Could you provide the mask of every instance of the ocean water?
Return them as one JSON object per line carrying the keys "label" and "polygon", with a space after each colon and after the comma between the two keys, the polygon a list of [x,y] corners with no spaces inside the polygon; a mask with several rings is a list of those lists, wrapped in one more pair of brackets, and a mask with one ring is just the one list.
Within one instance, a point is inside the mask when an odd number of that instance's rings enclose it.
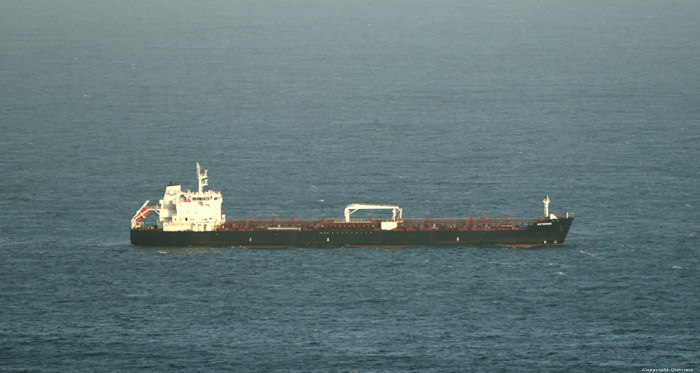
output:
{"label": "ocean water", "polygon": [[[359,371],[641,371],[645,369],[700,369],[700,213],[700,26],[698,1],[392,1],[127,1],[115,2],[11,0],[0,3],[0,259],[0,371]],[[224,194],[224,212],[230,217],[340,217],[345,204],[358,202],[399,204],[407,217],[503,216],[536,216],[542,213],[542,198],[551,196],[553,213],[575,212],[577,218],[563,247],[527,249],[488,247],[377,249],[140,248],[129,245],[129,219],[145,200],[158,201],[167,182],[175,179],[194,189],[194,161],[209,169],[210,187]]]}

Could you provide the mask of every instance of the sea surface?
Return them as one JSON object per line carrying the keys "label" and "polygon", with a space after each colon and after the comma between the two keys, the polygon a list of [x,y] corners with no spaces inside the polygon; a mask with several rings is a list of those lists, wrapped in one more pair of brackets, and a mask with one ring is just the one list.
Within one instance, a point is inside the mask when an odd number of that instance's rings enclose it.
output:
{"label": "sea surface", "polygon": [[[0,371],[52,372],[213,371],[351,372],[592,371],[700,370],[700,2],[693,0],[344,1],[302,0],[166,1],[4,0],[0,6]],[[339,218],[346,203],[398,203],[407,217],[540,216],[547,194],[554,214],[577,214],[565,246],[531,249],[484,247],[384,249],[256,249],[207,247],[141,248],[129,244],[129,220],[145,200],[157,202],[169,180],[195,189],[195,161],[209,170],[210,188],[222,191],[228,217]]]}

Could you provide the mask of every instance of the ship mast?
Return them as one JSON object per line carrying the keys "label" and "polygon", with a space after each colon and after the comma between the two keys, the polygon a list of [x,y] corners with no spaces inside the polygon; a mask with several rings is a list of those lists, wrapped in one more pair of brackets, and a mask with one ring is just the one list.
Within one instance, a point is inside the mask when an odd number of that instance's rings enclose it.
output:
{"label": "ship mast", "polygon": [[197,177],[198,187],[198,191],[199,193],[203,192],[203,187],[208,185],[207,174],[208,170],[204,170],[204,171],[203,175],[201,172],[201,168],[199,162],[196,162],[197,172],[196,179]]}
{"label": "ship mast", "polygon": [[544,211],[545,217],[549,217],[549,205],[551,201],[550,200],[549,196],[547,194],[547,197],[543,200],[544,206]]}

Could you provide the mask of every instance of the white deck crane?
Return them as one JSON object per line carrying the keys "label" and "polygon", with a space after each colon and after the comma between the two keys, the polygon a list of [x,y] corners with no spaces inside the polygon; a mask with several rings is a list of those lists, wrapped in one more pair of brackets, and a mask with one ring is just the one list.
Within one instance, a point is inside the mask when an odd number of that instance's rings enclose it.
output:
{"label": "white deck crane", "polygon": [[[345,222],[350,222],[350,215],[360,210],[392,210],[392,222],[402,221],[402,210],[399,206],[393,205],[364,204],[351,204],[346,206],[345,211],[344,209]],[[398,221],[397,218],[397,213],[398,215]]]}

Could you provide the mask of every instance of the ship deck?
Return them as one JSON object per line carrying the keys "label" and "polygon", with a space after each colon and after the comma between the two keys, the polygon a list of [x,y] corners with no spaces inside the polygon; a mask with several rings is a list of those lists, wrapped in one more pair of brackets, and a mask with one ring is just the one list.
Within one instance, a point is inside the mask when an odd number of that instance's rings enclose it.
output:
{"label": "ship deck", "polygon": [[[337,219],[278,219],[274,217],[270,219],[257,218],[259,219],[245,219],[239,218],[229,219],[218,227],[218,231],[244,231],[267,230],[292,230],[315,231],[323,230],[344,231],[377,231],[382,230],[381,223],[388,221],[380,219],[354,219],[349,222]],[[397,222],[396,227],[390,230],[399,231],[421,231],[430,230],[434,231],[447,230],[472,231],[511,230],[522,230],[538,222],[546,220],[545,218],[489,218],[483,217],[476,219],[472,217],[466,218],[434,218],[427,217],[423,219],[406,219]]]}

